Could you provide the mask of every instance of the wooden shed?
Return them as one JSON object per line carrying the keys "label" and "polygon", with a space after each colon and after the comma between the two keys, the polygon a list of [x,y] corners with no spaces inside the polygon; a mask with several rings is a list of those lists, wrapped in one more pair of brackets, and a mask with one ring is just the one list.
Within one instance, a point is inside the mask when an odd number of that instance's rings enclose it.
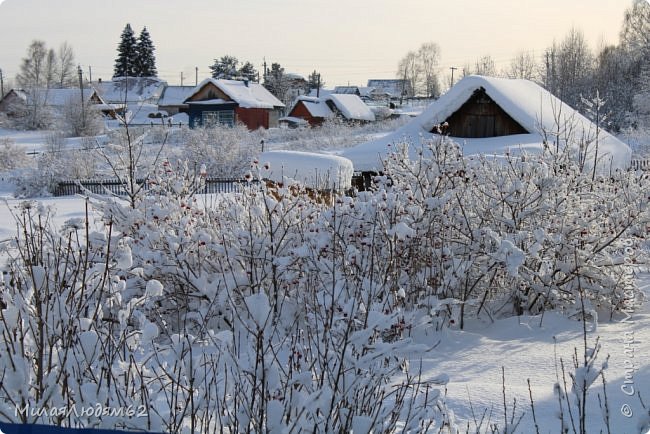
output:
{"label": "wooden shed", "polygon": [[482,138],[495,137],[519,134],[526,134],[530,133],[507,113],[488,95],[483,87],[475,90],[469,99],[456,111],[445,120],[449,126],[447,133],[452,137],[467,138]]}
{"label": "wooden shed", "polygon": [[335,115],[327,104],[325,99],[323,99],[312,97],[306,97],[302,96],[297,99],[294,105],[291,109],[288,115],[289,116],[303,119],[308,122],[310,126],[320,126],[326,119],[334,117]]}

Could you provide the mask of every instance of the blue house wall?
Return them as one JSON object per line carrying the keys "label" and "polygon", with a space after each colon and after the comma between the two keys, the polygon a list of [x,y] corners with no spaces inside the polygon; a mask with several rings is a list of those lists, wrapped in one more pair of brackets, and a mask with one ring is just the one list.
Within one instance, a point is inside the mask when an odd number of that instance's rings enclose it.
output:
{"label": "blue house wall", "polygon": [[215,104],[208,104],[199,102],[197,103],[188,102],[189,127],[192,128],[203,126],[203,114],[207,112],[232,111],[234,117],[234,112],[238,104],[233,102],[227,102]]}

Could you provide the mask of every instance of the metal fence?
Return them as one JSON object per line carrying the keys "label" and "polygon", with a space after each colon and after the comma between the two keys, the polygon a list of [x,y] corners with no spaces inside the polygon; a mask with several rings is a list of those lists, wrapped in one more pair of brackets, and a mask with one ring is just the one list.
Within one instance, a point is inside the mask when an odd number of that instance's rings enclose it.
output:
{"label": "metal fence", "polygon": [[[109,195],[126,196],[125,183],[115,179],[89,179],[87,180],[68,180],[60,181],[57,185],[54,192],[54,196],[65,196],[81,194],[86,190],[98,195]],[[207,177],[201,185],[197,187],[195,192],[199,194],[233,193],[242,191],[243,186],[250,184],[251,182],[246,180],[226,178],[213,178]],[[138,185],[144,185],[144,189],[147,190],[152,186],[143,179],[136,180]]]}

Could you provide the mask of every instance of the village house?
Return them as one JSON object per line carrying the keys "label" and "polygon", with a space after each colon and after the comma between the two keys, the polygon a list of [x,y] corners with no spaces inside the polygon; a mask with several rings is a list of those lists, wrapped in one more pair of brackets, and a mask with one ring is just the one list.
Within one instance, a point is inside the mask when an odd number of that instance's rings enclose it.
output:
{"label": "village house", "polygon": [[86,88],[82,90],[77,88],[49,89],[42,89],[31,89],[27,90],[19,89],[11,89],[0,101],[0,113],[6,114],[8,118],[16,118],[24,115],[31,105],[36,105],[47,110],[50,115],[55,117],[60,115],[67,105],[80,104],[83,99],[84,105],[91,106],[99,110],[106,115],[115,116],[115,108],[104,101],[94,88]]}
{"label": "village house", "polygon": [[222,124],[232,126],[239,122],[245,125],[251,130],[255,130],[259,128],[271,128],[279,126],[279,120],[285,105],[260,84],[247,81],[208,78],[195,87],[192,93],[183,101],[188,105],[189,123],[190,127],[205,126],[213,124]]}
{"label": "village house", "polygon": [[467,76],[434,102],[420,115],[408,124],[385,137],[345,150],[341,155],[352,160],[356,171],[367,172],[378,172],[382,170],[382,159],[395,149],[395,144],[410,141],[414,144],[409,148],[412,158],[417,158],[419,140],[434,140],[442,134],[462,145],[463,154],[513,155],[544,152],[545,150],[570,148],[575,155],[581,155],[587,165],[595,163],[603,173],[618,169],[628,169],[632,153],[628,146],[601,128],[597,128],[591,121],[535,83],[527,80],[498,78],[478,76]]}
{"label": "village house", "polygon": [[410,98],[415,95],[413,87],[410,80],[406,79],[368,79],[367,87],[374,89],[374,93],[378,96],[380,95],[387,96],[391,99],[400,99],[401,96]]}
{"label": "village house", "polygon": [[370,108],[356,94],[327,94],[322,97],[299,97],[289,111],[288,117],[303,119],[308,122],[310,126],[319,126],[326,120],[337,116],[346,121],[353,122],[370,122],[375,121],[375,116]]}
{"label": "village house", "polygon": [[160,98],[158,101],[158,110],[165,113],[170,116],[180,113],[187,113],[189,110],[189,105],[184,101],[194,92],[195,86],[168,86],[170,85],[164,87]]}
{"label": "village house", "polygon": [[154,77],[116,77],[109,81],[98,80],[93,86],[105,102],[111,104],[131,105],[140,104],[150,104],[157,105],[162,94],[167,84],[165,81]]}

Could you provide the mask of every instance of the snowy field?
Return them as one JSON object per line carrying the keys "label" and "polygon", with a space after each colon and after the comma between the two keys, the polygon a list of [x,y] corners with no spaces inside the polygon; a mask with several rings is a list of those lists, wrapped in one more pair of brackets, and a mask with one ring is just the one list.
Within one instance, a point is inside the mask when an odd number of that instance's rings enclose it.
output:
{"label": "snowy field", "polygon": [[[508,418],[521,419],[517,429],[509,432],[528,433],[535,432],[529,395],[532,391],[535,415],[541,433],[560,433],[557,396],[553,392],[553,386],[558,380],[560,358],[568,365],[575,350],[580,354],[584,347],[582,323],[568,319],[558,313],[549,312],[542,316],[524,316],[498,320],[492,323],[469,321],[463,331],[453,327],[427,336],[415,336],[417,342],[436,347],[426,354],[421,362],[425,376],[448,375],[447,403],[456,416],[456,422],[469,432],[490,432],[490,426],[496,423],[503,428],[504,400],[505,395]],[[648,410],[643,408],[637,393],[641,394],[647,408],[650,397],[650,305],[646,303],[642,309],[630,316],[588,325],[588,346],[593,347],[597,337],[602,346],[597,366],[609,356],[608,367],[605,372],[610,420],[611,433],[630,434],[640,433],[637,423]],[[85,200],[80,197],[35,199],[42,205],[52,207],[56,214],[54,222],[59,225],[70,219],[85,218]],[[607,432],[597,394],[602,394],[602,380],[598,377],[590,391],[588,406],[588,433]],[[5,196],[5,202],[0,209],[0,240],[13,237],[15,229],[10,209],[18,206],[22,201]],[[650,273],[638,272],[638,283],[650,300]],[[218,200],[211,196],[203,206],[214,206]],[[411,369],[416,368],[421,360],[410,360]],[[505,392],[502,376],[502,368],[505,373]]]}

